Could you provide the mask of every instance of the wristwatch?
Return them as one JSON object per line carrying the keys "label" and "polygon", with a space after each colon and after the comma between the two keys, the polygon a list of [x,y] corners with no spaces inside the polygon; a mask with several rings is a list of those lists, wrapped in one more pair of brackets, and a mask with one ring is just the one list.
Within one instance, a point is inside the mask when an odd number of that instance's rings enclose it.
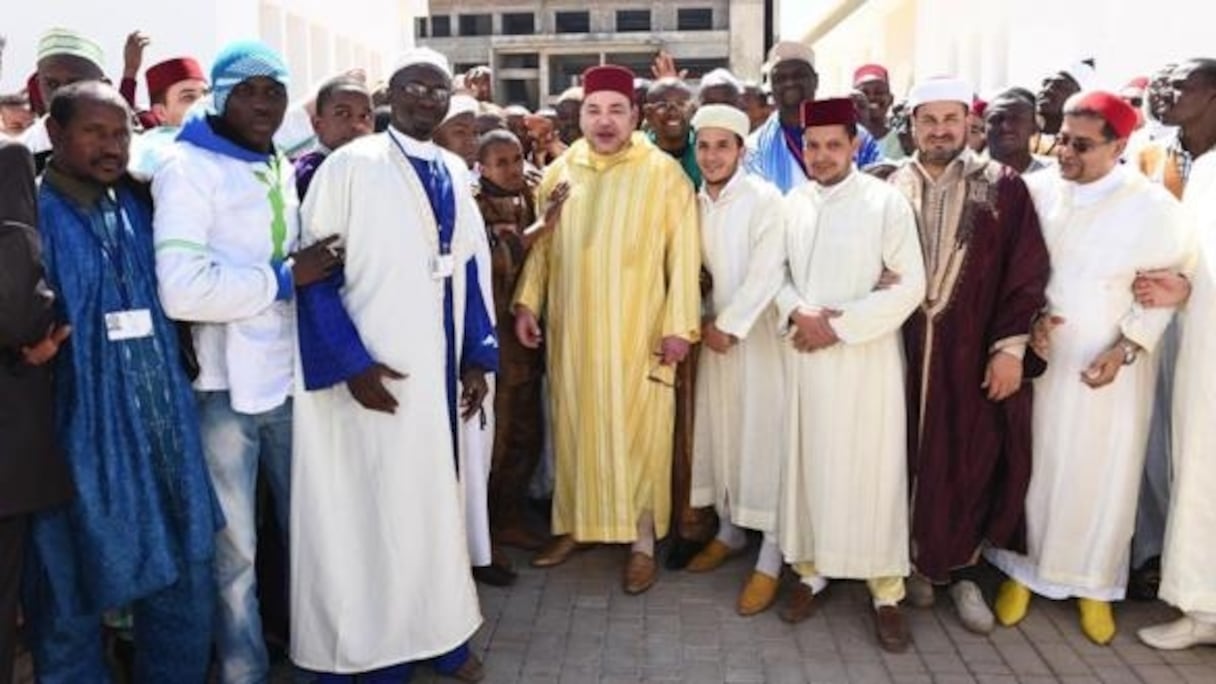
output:
{"label": "wristwatch", "polygon": [[1136,360],[1140,350],[1139,346],[1134,343],[1127,340],[1121,340],[1118,344],[1124,355],[1123,365],[1127,366],[1133,364]]}

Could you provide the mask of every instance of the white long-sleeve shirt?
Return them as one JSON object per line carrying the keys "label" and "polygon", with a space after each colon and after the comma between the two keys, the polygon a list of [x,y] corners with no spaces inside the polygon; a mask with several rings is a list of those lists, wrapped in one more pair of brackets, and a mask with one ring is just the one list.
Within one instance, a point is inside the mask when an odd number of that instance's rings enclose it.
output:
{"label": "white long-sleeve shirt", "polygon": [[[280,283],[273,263],[295,250],[299,235],[298,203],[292,167],[284,157],[274,157],[269,163],[244,161],[179,140],[171,156],[153,178],[154,218],[157,270],[162,305],[171,318],[194,323],[193,333],[200,369],[195,388],[206,391],[229,390],[233,409],[244,414],[262,413],[281,405],[291,393],[294,371],[295,322],[292,302],[276,300]],[[278,222],[271,198],[271,188],[277,185],[282,202]]]}

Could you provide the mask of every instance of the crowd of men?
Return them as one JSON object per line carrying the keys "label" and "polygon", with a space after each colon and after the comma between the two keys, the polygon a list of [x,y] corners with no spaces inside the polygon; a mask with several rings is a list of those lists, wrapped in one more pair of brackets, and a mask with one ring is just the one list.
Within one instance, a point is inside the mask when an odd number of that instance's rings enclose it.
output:
{"label": "crowd of men", "polygon": [[[757,616],[786,595],[778,617],[793,624],[811,618],[830,580],[865,580],[872,595],[875,639],[893,653],[912,642],[901,604],[929,607],[943,589],[964,627],[980,635],[1021,622],[1034,596],[1077,600],[1080,630],[1097,645],[1116,634],[1113,605],[1131,593],[1177,605],[1181,617],[1138,633],[1159,650],[1216,643],[1216,431],[1208,416],[1216,398],[1216,59],[1188,59],[1113,92],[1094,89],[1095,67],[1083,61],[1046,77],[1038,94],[1013,86],[984,102],[959,78],[923,78],[897,104],[886,68],[864,64],[842,97],[820,98],[812,50],[786,41],[770,50],[762,86],[717,69],[693,84],[662,54],[649,81],[618,65],[594,66],[548,110],[495,106],[489,69],[453,74],[446,57],[423,47],[406,52],[380,87],[356,70],[327,80],[306,103],[288,102],[289,71],[280,54],[252,40],[227,45],[208,69],[187,56],[145,70],[151,109],[133,109],[146,36],[131,34],[120,90],[108,84],[101,47],[77,32],[55,28],[43,35],[28,90],[0,102],[0,381],[0,680],[10,675],[19,624],[42,683],[108,681],[102,625],[119,626],[133,642],[132,677],[143,682],[266,682],[271,605],[284,611],[291,662],[320,681],[405,682],[419,666],[469,682],[486,672],[468,642],[482,624],[476,584],[507,585],[517,577],[502,546],[535,551],[533,567],[554,567],[594,544],[623,544],[622,591],[641,595],[659,580],[660,539],[667,569],[706,573],[755,548],[755,565],[738,593],[737,612]],[[1007,576],[990,608],[978,576],[990,564]],[[539,529],[532,499],[549,497],[548,530]]]}

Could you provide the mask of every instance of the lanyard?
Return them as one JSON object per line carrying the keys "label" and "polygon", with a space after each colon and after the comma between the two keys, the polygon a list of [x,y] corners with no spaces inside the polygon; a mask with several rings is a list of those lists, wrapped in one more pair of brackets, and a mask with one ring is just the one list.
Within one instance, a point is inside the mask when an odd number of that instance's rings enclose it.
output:
{"label": "lanyard", "polygon": [[794,139],[792,135],[782,126],[782,132],[787,148],[798,162],[798,167],[804,176],[809,177],[805,164],[805,158],[800,146]]}
{"label": "lanyard", "polygon": [[102,215],[102,226],[100,234],[88,217],[76,214],[85,230],[96,242],[103,254],[105,260],[114,272],[118,283],[118,287],[124,310],[132,309],[132,303],[126,271],[124,240],[127,230],[127,224],[121,204],[107,196],[98,202]]}
{"label": "lanyard", "polygon": [[[451,236],[444,236],[437,207],[432,207],[432,211],[435,217],[436,225],[439,238],[439,254],[443,256],[451,253]],[[440,189],[436,184],[439,174],[432,171],[431,176],[427,183],[428,205],[432,197],[440,201]],[[408,154],[401,143],[391,131],[385,133],[391,139],[407,163],[413,168],[415,159]],[[433,160],[419,160],[431,166],[437,163]]]}

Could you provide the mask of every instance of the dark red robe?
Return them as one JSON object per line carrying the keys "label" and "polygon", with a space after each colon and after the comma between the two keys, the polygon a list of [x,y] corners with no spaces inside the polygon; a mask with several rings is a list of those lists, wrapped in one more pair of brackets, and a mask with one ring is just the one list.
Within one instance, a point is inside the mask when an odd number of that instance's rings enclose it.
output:
{"label": "dark red robe", "polygon": [[931,286],[925,302],[909,319],[903,329],[908,365],[909,481],[911,485],[911,553],[916,570],[936,582],[947,582],[951,570],[970,565],[984,541],[1003,548],[1024,548],[1024,499],[1030,478],[1032,390],[1029,379],[1042,373],[1045,364],[1026,349],[1023,389],[1002,403],[991,402],[981,387],[989,359],[997,345],[1026,342],[1033,320],[1046,304],[1044,292],[1049,273],[1049,258],[1032,200],[1023,181],[1012,169],[965,154],[952,207],[931,209],[957,221],[958,229],[946,258],[934,269],[926,233],[924,181],[910,160],[888,176],[916,208]]}

